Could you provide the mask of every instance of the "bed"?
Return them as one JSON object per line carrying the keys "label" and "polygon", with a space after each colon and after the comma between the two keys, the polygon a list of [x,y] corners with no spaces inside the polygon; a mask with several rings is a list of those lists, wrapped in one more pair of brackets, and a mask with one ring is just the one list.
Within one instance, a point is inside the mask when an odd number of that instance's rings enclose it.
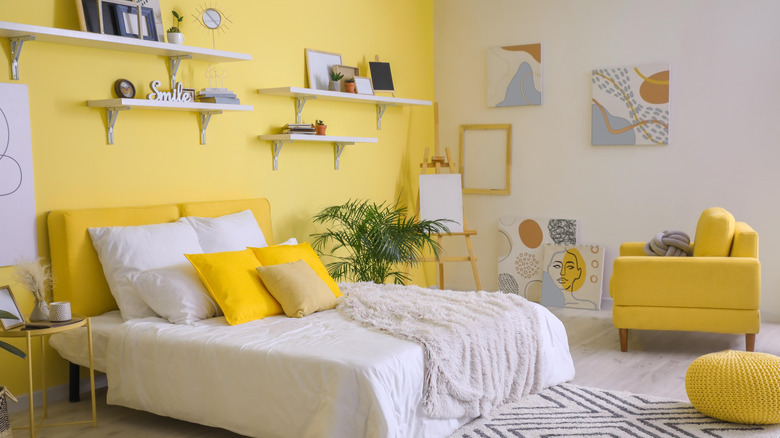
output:
{"label": "bed", "polygon": [[[73,312],[92,317],[96,368],[108,376],[108,402],[192,422],[224,428],[248,436],[279,437],[445,437],[474,417],[430,418],[422,408],[424,357],[421,345],[370,329],[344,318],[337,310],[325,310],[298,319],[279,315],[236,325],[228,325],[224,317],[209,318],[188,324],[174,324],[157,315],[124,320],[120,315],[88,232],[89,227],[128,226],[169,223],[184,217],[218,217],[250,209],[269,246],[274,244],[269,201],[262,199],[188,203],[140,207],[52,211],[48,220],[55,300],[71,302]],[[534,306],[542,322],[539,338],[539,378],[545,387],[573,379],[574,371],[563,324],[542,306]],[[50,343],[69,362],[83,366],[87,364],[86,347],[76,332],[53,336]]]}

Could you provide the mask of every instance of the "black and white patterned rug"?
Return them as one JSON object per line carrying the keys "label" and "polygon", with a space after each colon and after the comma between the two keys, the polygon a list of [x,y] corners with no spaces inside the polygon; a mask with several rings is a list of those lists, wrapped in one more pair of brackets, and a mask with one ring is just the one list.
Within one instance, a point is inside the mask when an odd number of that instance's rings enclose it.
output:
{"label": "black and white patterned rug", "polygon": [[479,418],[457,430],[450,438],[496,438],[587,437],[591,438],[610,437],[620,438],[625,437],[655,438],[668,437],[780,437],[780,425],[767,426],[734,424],[713,419],[698,412],[690,403],[625,392],[585,387],[571,384],[563,384],[546,389],[519,402],[507,404],[493,411],[489,418]]}

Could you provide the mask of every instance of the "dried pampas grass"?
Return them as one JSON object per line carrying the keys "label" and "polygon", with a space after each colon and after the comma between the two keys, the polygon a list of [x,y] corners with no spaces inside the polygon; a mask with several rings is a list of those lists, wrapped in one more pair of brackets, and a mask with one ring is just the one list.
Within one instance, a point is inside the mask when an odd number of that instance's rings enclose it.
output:
{"label": "dried pampas grass", "polygon": [[36,302],[46,302],[50,301],[51,296],[52,278],[50,265],[45,263],[43,259],[41,258],[34,261],[20,263],[15,266],[15,272],[16,280],[23,286],[32,292],[35,298]]}

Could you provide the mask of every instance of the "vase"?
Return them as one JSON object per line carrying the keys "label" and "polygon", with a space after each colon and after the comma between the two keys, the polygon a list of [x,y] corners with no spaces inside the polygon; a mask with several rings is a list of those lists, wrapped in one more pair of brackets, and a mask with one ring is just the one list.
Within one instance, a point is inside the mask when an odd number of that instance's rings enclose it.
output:
{"label": "vase", "polygon": [[182,33],[172,32],[168,32],[167,35],[167,40],[169,43],[181,45],[182,43],[183,45],[184,37]]}
{"label": "vase", "polygon": [[332,91],[340,91],[340,82],[338,81],[332,81],[332,79],[329,83],[329,90]]}
{"label": "vase", "polygon": [[327,125],[315,125],[315,135],[325,135]]}
{"label": "vase", "polygon": [[36,301],[36,302],[30,315],[29,319],[31,322],[48,321],[49,317],[49,309],[48,304],[44,301]]}

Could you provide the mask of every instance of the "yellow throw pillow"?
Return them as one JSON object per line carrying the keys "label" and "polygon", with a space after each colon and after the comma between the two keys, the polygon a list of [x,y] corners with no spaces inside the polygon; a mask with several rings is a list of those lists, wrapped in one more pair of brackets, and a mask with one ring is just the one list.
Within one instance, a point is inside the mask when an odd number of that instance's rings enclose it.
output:
{"label": "yellow throw pillow", "polygon": [[238,251],[202,254],[189,254],[185,255],[192,264],[209,292],[222,309],[229,324],[234,325],[283,313],[281,306],[271,295],[263,284],[258,275],[256,269],[260,264],[251,250],[247,249],[242,251]]}
{"label": "yellow throw pillow", "polygon": [[272,296],[280,303],[285,314],[289,317],[300,318],[321,310],[333,309],[336,305],[336,298],[329,287],[303,259],[294,262],[256,268],[265,286]]}
{"label": "yellow throw pillow", "polygon": [[326,268],[313,249],[307,241],[297,245],[279,245],[260,248],[250,248],[254,253],[263,266],[268,266],[292,262],[299,260],[305,261],[312,269],[332,290],[336,298],[342,295],[337,284],[329,274]]}
{"label": "yellow throw pillow", "polygon": [[713,207],[705,210],[701,215],[697,225],[693,248],[693,257],[729,257],[735,230],[735,219],[733,215],[725,209],[718,207]]}

